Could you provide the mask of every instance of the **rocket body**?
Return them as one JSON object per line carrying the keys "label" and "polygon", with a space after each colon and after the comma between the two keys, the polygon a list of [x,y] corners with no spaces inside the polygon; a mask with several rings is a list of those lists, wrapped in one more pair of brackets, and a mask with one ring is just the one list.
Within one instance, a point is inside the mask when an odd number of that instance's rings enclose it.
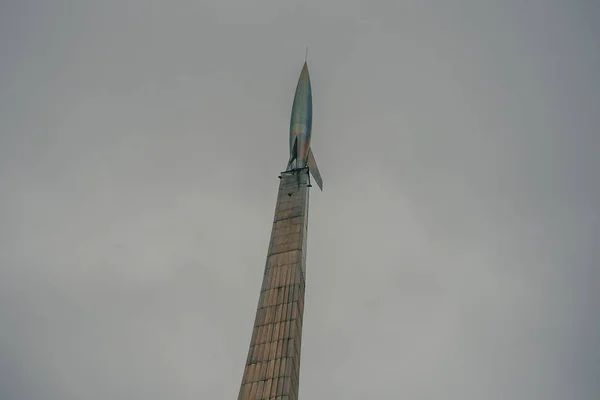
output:
{"label": "rocket body", "polygon": [[290,156],[295,158],[293,168],[302,168],[306,167],[311,138],[312,120],[312,94],[308,66],[304,63],[297,85],[293,103],[290,124]]}
{"label": "rocket body", "polygon": [[290,157],[288,163],[287,170],[293,170],[307,168],[321,189],[323,182],[311,149],[312,117],[312,94],[310,80],[307,63],[305,62],[302,69],[297,85],[291,112],[289,140],[290,150]]}

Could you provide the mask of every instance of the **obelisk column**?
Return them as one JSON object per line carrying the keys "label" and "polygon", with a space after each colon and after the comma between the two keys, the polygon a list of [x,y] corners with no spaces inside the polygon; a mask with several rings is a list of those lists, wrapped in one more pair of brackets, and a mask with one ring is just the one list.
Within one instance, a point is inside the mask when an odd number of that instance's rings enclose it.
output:
{"label": "obelisk column", "polygon": [[308,180],[308,169],[304,169],[282,172],[268,254],[251,341],[238,400],[257,400],[261,399],[298,400],[302,325],[304,301],[307,226],[309,197]]}

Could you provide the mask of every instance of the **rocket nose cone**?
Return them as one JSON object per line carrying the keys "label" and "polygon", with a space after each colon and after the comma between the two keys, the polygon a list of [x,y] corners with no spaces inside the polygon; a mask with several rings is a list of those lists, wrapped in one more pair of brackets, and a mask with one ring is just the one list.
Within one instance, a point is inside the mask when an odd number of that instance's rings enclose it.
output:
{"label": "rocket nose cone", "polygon": [[305,96],[311,97],[311,86],[308,68],[307,63],[305,62],[298,80],[295,96],[298,97],[307,97]]}
{"label": "rocket nose cone", "polygon": [[308,81],[306,82],[310,83],[309,72],[307,62],[305,62],[301,71],[300,77],[299,78],[299,82]]}
{"label": "rocket nose cone", "polygon": [[303,67],[298,81],[294,98],[293,110],[298,111],[293,113],[296,117],[300,116],[296,112],[305,113],[311,113],[312,103],[312,93],[310,79],[308,69],[306,62]]}

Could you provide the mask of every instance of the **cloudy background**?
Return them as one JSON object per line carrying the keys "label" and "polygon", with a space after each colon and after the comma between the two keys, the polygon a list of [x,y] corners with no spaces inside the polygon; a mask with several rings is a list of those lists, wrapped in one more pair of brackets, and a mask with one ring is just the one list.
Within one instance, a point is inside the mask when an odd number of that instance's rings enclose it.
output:
{"label": "cloudy background", "polygon": [[595,400],[600,398],[600,157],[600,3],[592,0],[283,1],[113,0],[1,0],[0,11],[0,400],[237,399],[258,296],[281,170],[287,161],[288,123],[294,89],[308,43],[314,102],[313,149],[325,181],[325,191],[311,194],[308,272],[300,396],[304,399]]}

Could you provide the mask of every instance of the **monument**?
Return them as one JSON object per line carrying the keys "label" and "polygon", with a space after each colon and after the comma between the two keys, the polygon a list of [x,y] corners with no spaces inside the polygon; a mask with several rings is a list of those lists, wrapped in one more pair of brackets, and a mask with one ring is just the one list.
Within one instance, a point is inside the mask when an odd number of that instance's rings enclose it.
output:
{"label": "monument", "polygon": [[257,310],[238,400],[257,400],[261,399],[298,400],[302,328],[306,270],[306,248],[308,221],[310,174],[321,190],[323,183],[310,146],[312,123],[312,95],[308,67],[305,60],[297,85],[292,108],[289,139],[290,155],[286,170],[281,175],[272,231]]}

